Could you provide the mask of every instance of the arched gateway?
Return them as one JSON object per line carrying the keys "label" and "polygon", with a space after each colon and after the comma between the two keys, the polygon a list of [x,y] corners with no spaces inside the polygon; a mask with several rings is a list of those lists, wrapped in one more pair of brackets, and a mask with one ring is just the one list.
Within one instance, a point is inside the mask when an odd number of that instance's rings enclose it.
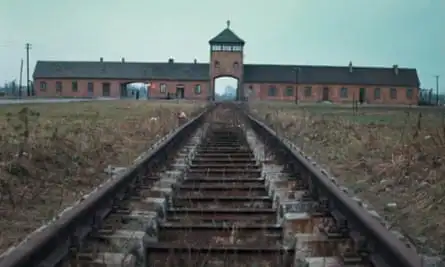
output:
{"label": "arched gateway", "polygon": [[230,21],[227,21],[227,28],[209,41],[210,47],[210,65],[209,63],[211,96],[212,100],[215,100],[215,79],[222,77],[231,77],[238,80],[237,89],[236,100],[244,100],[243,79],[243,51],[245,42],[232,31],[230,29]]}

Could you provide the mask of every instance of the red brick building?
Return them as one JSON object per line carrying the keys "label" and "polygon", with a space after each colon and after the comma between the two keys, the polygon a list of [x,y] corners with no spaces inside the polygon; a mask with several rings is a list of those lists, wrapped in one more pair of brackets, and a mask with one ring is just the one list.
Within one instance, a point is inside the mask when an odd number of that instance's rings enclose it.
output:
{"label": "red brick building", "polygon": [[232,77],[238,79],[238,99],[259,100],[281,100],[307,102],[329,101],[336,102],[350,102],[354,99],[369,103],[396,104],[418,104],[419,80],[416,69],[400,68],[396,65],[388,68],[364,67],[353,66],[351,62],[346,66],[279,65],[267,64],[244,64],[243,57],[245,42],[230,29],[228,23],[227,28],[209,41],[210,49],[210,63],[178,63],[171,59],[162,63],[149,63],[127,62],[123,59],[119,62],[107,62],[102,59],[88,62],[58,61],[38,61],[33,76],[36,95],[43,97],[119,97],[126,96],[126,84],[140,82],[149,84],[148,92],[149,98],[166,98],[169,93],[181,98],[192,99],[214,99],[214,89],[215,79],[222,77]]}

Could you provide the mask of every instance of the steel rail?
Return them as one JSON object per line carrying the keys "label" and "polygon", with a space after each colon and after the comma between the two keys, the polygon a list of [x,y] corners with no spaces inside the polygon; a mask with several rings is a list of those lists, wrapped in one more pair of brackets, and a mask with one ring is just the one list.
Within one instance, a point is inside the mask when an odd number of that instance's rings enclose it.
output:
{"label": "steel rail", "polygon": [[313,184],[310,187],[312,193],[316,196],[321,194],[328,199],[329,210],[339,212],[346,218],[350,231],[357,231],[361,241],[365,241],[365,246],[370,254],[368,259],[373,262],[378,266],[382,263],[387,266],[400,267],[422,267],[422,260],[415,250],[405,244],[347,195],[338,187],[318,168],[292,147],[284,142],[272,129],[245,110],[243,111],[252,127],[262,137],[270,143],[274,143],[277,150],[283,150],[289,159],[289,163],[297,163],[299,168],[308,176],[307,182]]}
{"label": "steel rail", "polygon": [[125,190],[138,176],[145,175],[147,170],[151,165],[159,160],[162,161],[168,156],[168,149],[182,141],[192,131],[198,128],[207,113],[213,110],[215,106],[211,104],[202,112],[181,126],[155,148],[146,155],[142,160],[114,179],[106,183],[70,210],[62,214],[58,219],[54,221],[41,231],[32,233],[28,240],[24,241],[0,259],[0,267],[13,267],[54,266],[64,259],[69,253],[71,249],[82,245],[82,240],[94,229],[99,226],[105,217],[111,212],[113,204],[121,200],[125,194]]}

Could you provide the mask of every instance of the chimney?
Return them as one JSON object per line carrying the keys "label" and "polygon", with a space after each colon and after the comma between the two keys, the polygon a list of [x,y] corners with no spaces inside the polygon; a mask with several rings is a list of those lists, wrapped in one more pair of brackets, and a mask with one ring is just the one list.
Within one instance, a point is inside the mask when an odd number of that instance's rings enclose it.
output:
{"label": "chimney", "polygon": [[197,59],[195,57],[194,61],[194,64],[197,64]]}
{"label": "chimney", "polygon": [[174,60],[171,56],[168,61],[168,63],[174,63]]}
{"label": "chimney", "polygon": [[100,62],[103,62],[103,57],[100,57]]}
{"label": "chimney", "polygon": [[393,65],[394,74],[397,75],[398,75],[399,71],[398,65]]}
{"label": "chimney", "polygon": [[349,64],[349,72],[352,73],[353,72],[352,61],[350,61]]}
{"label": "chimney", "polygon": [[123,56],[121,59],[122,64],[123,63],[125,63],[125,58]]}

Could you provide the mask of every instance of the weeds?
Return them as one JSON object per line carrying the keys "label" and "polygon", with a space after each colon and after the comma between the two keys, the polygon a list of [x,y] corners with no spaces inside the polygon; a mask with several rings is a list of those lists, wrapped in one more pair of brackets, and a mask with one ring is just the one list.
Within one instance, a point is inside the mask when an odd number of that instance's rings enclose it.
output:
{"label": "weeds", "polygon": [[136,157],[163,136],[179,125],[177,114],[183,112],[190,118],[204,105],[199,104],[155,103],[124,101],[116,102],[100,102],[41,105],[37,104],[27,107],[16,105],[4,108],[0,112],[0,218],[0,252],[21,239],[36,228],[109,177],[103,171],[108,164],[123,166],[131,165]]}
{"label": "weeds", "polygon": [[294,105],[272,105],[256,104],[251,107],[254,112],[281,135],[296,143],[306,153],[312,156],[342,182],[357,194],[370,202],[392,224],[413,236],[419,245],[423,246],[427,243],[440,252],[444,252],[445,228],[441,227],[445,220],[445,178],[444,152],[445,144],[445,128],[442,111],[411,108],[407,110],[366,109],[362,108],[356,116],[349,116],[348,110],[332,107],[322,110],[318,108],[299,108]]}

